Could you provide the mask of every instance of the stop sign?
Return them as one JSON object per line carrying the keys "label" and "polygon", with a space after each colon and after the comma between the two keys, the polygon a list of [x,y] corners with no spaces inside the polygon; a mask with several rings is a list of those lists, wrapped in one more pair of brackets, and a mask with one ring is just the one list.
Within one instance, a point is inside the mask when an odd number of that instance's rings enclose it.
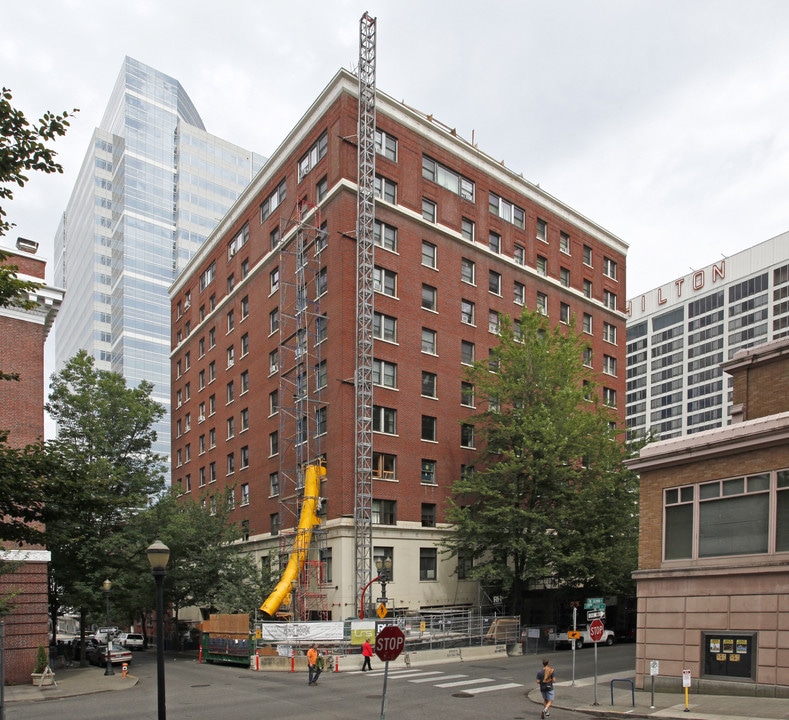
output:
{"label": "stop sign", "polygon": [[596,643],[603,639],[604,632],[604,626],[603,622],[599,619],[595,619],[589,626],[589,634],[592,641]]}
{"label": "stop sign", "polygon": [[386,662],[396,659],[400,654],[404,648],[405,642],[405,636],[401,629],[394,625],[388,625],[381,630],[376,637],[375,646],[375,652],[379,660]]}

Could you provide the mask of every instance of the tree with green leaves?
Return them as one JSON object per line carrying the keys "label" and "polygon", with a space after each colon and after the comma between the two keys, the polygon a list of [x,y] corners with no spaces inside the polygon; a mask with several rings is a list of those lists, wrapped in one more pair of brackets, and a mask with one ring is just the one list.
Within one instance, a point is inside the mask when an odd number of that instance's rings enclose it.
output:
{"label": "tree with green leaves", "polygon": [[112,571],[123,566],[123,530],[132,517],[147,507],[150,498],[163,490],[163,460],[151,450],[156,435],[153,425],[164,415],[164,408],[151,398],[152,384],[144,381],[134,388],[129,388],[121,374],[97,369],[93,357],[81,350],[52,379],[50,395],[45,407],[58,426],[58,438],[48,444],[58,470],[48,478],[44,518],[46,525],[45,542],[52,555],[52,575],[50,609],[54,620],[59,607],[64,604],[81,609],[83,620],[89,611],[101,608],[101,583]]}
{"label": "tree with green leaves", "polygon": [[458,528],[446,545],[451,553],[474,561],[470,575],[508,598],[508,611],[522,616],[530,584],[548,579],[559,587],[592,590],[604,594],[620,592],[630,587],[630,573],[636,566],[638,527],[637,478],[621,464],[628,453],[614,411],[601,402],[594,375],[582,360],[588,342],[571,327],[551,327],[547,317],[526,310],[517,322],[502,317],[500,342],[486,360],[476,362],[465,374],[483,411],[466,420],[484,448],[474,469],[455,482],[447,518]]}

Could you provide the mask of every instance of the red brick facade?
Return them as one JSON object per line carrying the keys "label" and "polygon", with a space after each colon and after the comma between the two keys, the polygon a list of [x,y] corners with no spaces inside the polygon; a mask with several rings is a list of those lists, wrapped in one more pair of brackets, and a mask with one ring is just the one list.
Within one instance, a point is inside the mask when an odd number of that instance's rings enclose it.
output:
{"label": "red brick facade", "polygon": [[[547,314],[558,323],[562,304],[566,304],[581,330],[584,314],[590,318],[593,362],[603,384],[616,394],[623,418],[625,383],[625,249],[621,241],[419,113],[379,94],[377,129],[398,144],[396,159],[376,154],[376,176],[396,187],[396,201],[376,200],[375,220],[397,231],[396,251],[375,247],[375,265],[397,289],[375,293],[374,312],[396,319],[396,341],[375,340],[374,358],[396,367],[396,387],[375,386],[373,405],[396,411],[396,431],[374,433],[374,452],[396,457],[396,477],[374,480],[373,500],[396,502],[396,521],[385,528],[374,527],[375,544],[394,545],[410,542],[434,547],[445,527],[446,498],[463,465],[474,464],[476,450],[461,445],[461,421],[477,410],[461,403],[462,343],[472,343],[476,359],[485,358],[497,337],[489,328],[489,311],[518,317],[523,306],[516,298],[516,283],[523,285],[525,307],[535,309],[539,292],[547,296]],[[269,436],[281,430],[281,413],[270,413],[269,396],[279,388],[279,374],[269,372],[269,356],[281,343],[281,332],[271,332],[270,320],[290,279],[287,247],[272,248],[271,235],[280,228],[286,239],[298,231],[292,222],[298,202],[304,202],[307,233],[325,227],[325,247],[311,258],[317,273],[325,272],[326,292],[310,290],[309,311],[326,317],[326,339],[314,345],[315,359],[325,361],[327,381],[320,394],[328,419],[318,447],[329,469],[321,491],[326,501],[324,514],[335,571],[335,605],[345,617],[355,592],[349,573],[355,494],[355,398],[356,306],[357,124],[356,79],[341,71],[285,141],[172,288],[173,332],[173,482],[194,496],[214,495],[225,486],[237,486],[233,518],[248,525],[251,544],[262,554],[272,549],[271,517],[280,511],[279,497],[270,496],[269,475],[280,470],[280,457],[269,453]],[[440,585],[452,572],[439,573],[439,586],[418,586],[419,552],[402,548],[394,579],[403,581],[397,596],[408,606],[451,602],[454,590]],[[473,199],[423,176],[425,157],[474,185]],[[491,194],[524,211],[523,228],[491,211]],[[299,182],[297,165],[325,132],[326,151]],[[287,197],[261,222],[261,208],[284,181]],[[231,256],[227,244],[247,225],[248,241]],[[435,418],[436,439],[421,438],[424,417]],[[461,320],[461,301],[475,303],[474,324]],[[423,392],[423,372],[435,374],[435,398]],[[435,461],[435,482],[424,482],[422,462]],[[424,330],[435,331],[435,351],[423,351]],[[423,286],[435,289],[435,308],[424,308]],[[463,261],[474,263],[475,282],[463,282]],[[612,358],[619,373],[603,376],[604,354]],[[424,200],[435,202],[436,218],[424,218]],[[271,291],[271,272],[281,268],[280,288]],[[213,280],[201,291],[200,278],[213,266]],[[248,504],[239,503],[239,486],[248,486]],[[425,525],[425,515],[434,505],[435,527]],[[246,371],[249,384],[248,394],[237,391]],[[229,452],[235,457],[235,472],[226,474]],[[490,233],[497,233],[501,247],[490,249]],[[238,457],[248,451],[249,467],[239,467]],[[473,222],[473,240],[463,235],[462,228]],[[234,382],[233,402],[227,402],[227,384]],[[423,258],[423,247],[435,253],[434,261]],[[210,482],[210,464],[215,463],[217,481]],[[242,411],[248,414],[248,430],[242,430]],[[603,339],[604,323],[611,327],[609,341]],[[282,516],[283,529],[296,524]],[[230,345],[234,353],[232,367],[227,361]],[[228,421],[233,419],[233,437],[228,437]],[[239,352],[243,336],[249,353]],[[463,598],[474,593],[466,582]],[[314,367],[307,372],[311,390]]]}
{"label": "red brick facade", "polygon": [[[29,294],[38,304],[36,309],[28,311],[11,308],[0,308],[0,369],[6,373],[19,373],[18,381],[0,381],[0,429],[8,431],[8,441],[12,446],[23,447],[42,439],[44,434],[44,344],[62,298],[63,293],[47,286]],[[48,646],[47,565],[50,553],[42,549],[4,545],[2,553],[5,560],[23,562],[15,572],[0,576],[0,594],[16,594],[14,611],[5,618],[5,679],[8,684],[29,683],[39,645]],[[6,263],[16,265],[18,279],[44,282],[45,261],[30,254],[2,248],[12,255]]]}

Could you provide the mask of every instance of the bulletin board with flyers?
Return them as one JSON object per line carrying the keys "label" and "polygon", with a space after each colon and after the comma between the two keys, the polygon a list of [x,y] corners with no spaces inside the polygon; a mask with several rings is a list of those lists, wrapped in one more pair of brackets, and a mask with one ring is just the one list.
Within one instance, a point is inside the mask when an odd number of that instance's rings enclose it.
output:
{"label": "bulletin board with flyers", "polygon": [[702,632],[702,656],[704,664],[703,675],[710,677],[727,677],[740,680],[745,679],[755,680],[756,660],[755,661],[757,633],[706,632]]}

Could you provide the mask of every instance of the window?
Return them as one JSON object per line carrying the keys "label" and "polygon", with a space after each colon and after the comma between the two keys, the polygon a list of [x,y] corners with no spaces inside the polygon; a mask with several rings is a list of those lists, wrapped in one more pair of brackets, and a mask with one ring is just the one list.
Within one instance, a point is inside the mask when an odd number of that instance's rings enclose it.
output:
{"label": "window", "polygon": [[423,415],[421,422],[421,439],[426,441],[435,442],[437,441],[437,418],[435,417]]}
{"label": "window", "polygon": [[547,276],[548,272],[548,262],[546,257],[537,255],[537,271],[540,275]]}
{"label": "window", "polygon": [[279,534],[279,513],[272,513],[270,516],[270,535],[275,536]]}
{"label": "window", "polygon": [[315,330],[316,336],[315,345],[319,344],[327,339],[328,325],[328,321],[326,315],[316,317],[315,322]]}
{"label": "window", "polygon": [[591,347],[586,347],[583,351],[583,366],[592,368],[593,358],[593,352]]}
{"label": "window", "polygon": [[614,357],[608,355],[604,355],[603,362],[603,372],[608,375],[615,376],[617,375],[617,359]]}
{"label": "window", "polygon": [[421,484],[435,485],[437,484],[436,473],[436,460],[422,459],[421,464]]}
{"label": "window", "polygon": [[205,337],[200,337],[198,345],[199,353],[198,353],[200,358],[202,358],[205,354]]}
{"label": "window", "polygon": [[583,264],[591,267],[593,266],[592,261],[592,248],[587,245],[583,245]]}
{"label": "window", "polygon": [[216,400],[215,395],[211,395],[208,400],[208,404],[209,416],[215,414],[216,410]]}
{"label": "window", "polygon": [[501,276],[497,271],[489,270],[489,292],[497,295],[501,295]]}
{"label": "window", "polygon": [[466,551],[459,551],[457,557],[457,576],[459,580],[471,579],[471,572],[473,568],[473,556]]}
{"label": "window", "polygon": [[372,474],[373,478],[392,481],[396,479],[396,456],[392,454],[377,452],[374,451],[372,455]]}
{"label": "window", "polygon": [[497,254],[501,254],[501,235],[492,231],[491,230],[489,234],[488,249]]}
{"label": "window", "polygon": [[570,270],[562,267],[560,270],[560,283],[565,287],[570,287],[571,283],[570,274]]}
{"label": "window", "polygon": [[473,384],[465,381],[461,381],[461,405],[469,407],[475,407],[475,388]]}
{"label": "window", "polygon": [[241,338],[240,344],[241,348],[241,357],[246,356],[249,352],[249,339],[248,334],[244,334]]}
{"label": "window", "polygon": [[436,203],[426,198],[422,198],[422,217],[429,222],[435,223],[437,219],[437,207]]}
{"label": "window", "polygon": [[327,131],[324,131],[318,139],[298,162],[298,182],[301,182],[305,176],[309,173],[326,154],[328,143]]}
{"label": "window", "polygon": [[616,407],[617,403],[616,390],[604,386],[603,391],[603,401],[604,405],[611,407]]}
{"label": "window", "polygon": [[260,221],[261,223],[267,219],[271,214],[286,198],[286,181],[282,180],[275,190],[263,202],[260,207]]}
{"label": "window", "polygon": [[593,319],[591,314],[585,313],[583,315],[583,332],[588,334],[592,334],[593,328]]}
{"label": "window", "polygon": [[216,462],[212,461],[209,465],[209,469],[208,473],[209,479],[209,483],[215,482],[217,478],[216,467]]}
{"label": "window", "polygon": [[227,278],[227,294],[230,295],[234,289],[235,285],[234,275],[231,273]]}
{"label": "window", "polygon": [[471,365],[475,359],[475,346],[473,342],[463,340],[461,343],[461,364]]}
{"label": "window", "polygon": [[326,293],[328,288],[328,267],[323,267],[318,273],[315,280],[316,288],[316,297],[319,297]]}
{"label": "window", "polygon": [[434,373],[422,371],[421,395],[425,397],[436,398],[437,396],[437,375]]}
{"label": "window", "polygon": [[473,285],[475,285],[475,263],[467,258],[462,258],[461,265],[461,280],[466,283]]}
{"label": "window", "polygon": [[378,432],[388,434],[396,434],[397,430],[397,409],[380,406],[373,406],[372,428],[374,432]]}
{"label": "window", "polygon": [[609,323],[604,323],[603,334],[603,339],[608,342],[616,344],[617,340],[617,327]]}
{"label": "window", "polygon": [[200,487],[204,487],[206,483],[206,469],[205,467],[201,467],[198,474],[199,480],[199,485]]}
{"label": "window", "polygon": [[461,321],[466,324],[473,325],[475,324],[475,303],[469,300],[461,299]]}
{"label": "window", "polygon": [[272,293],[277,291],[279,286],[279,267],[273,269],[270,273],[270,292]]}
{"label": "window", "polygon": [[240,501],[241,506],[245,506],[249,504],[249,484],[244,482],[241,486],[241,503]]}
{"label": "window", "polygon": [[226,390],[227,400],[227,404],[233,403],[235,394],[234,387],[234,381],[230,380],[227,384]]}
{"label": "window", "polygon": [[375,149],[377,153],[382,155],[392,161],[397,162],[398,150],[398,139],[377,128],[375,129]]}
{"label": "window", "polygon": [[397,319],[381,313],[375,312],[373,319],[373,334],[375,338],[390,342],[397,342]]}
{"label": "window", "polygon": [[216,342],[216,333],[215,328],[212,327],[209,331],[209,349],[211,349],[215,346]]}
{"label": "window", "polygon": [[249,273],[249,259],[245,258],[241,264],[241,279],[246,278]]}
{"label": "window", "polygon": [[315,366],[315,386],[317,390],[327,387],[328,382],[327,369],[327,360],[323,360]]}
{"label": "window", "polygon": [[234,346],[228,347],[226,352],[227,360],[227,368],[234,367]]}
{"label": "window", "polygon": [[269,416],[273,416],[278,412],[279,406],[279,390],[275,389],[269,393]]}
{"label": "window", "polygon": [[227,439],[234,437],[235,432],[234,417],[229,417],[226,422],[227,428]]}
{"label": "window", "polygon": [[560,306],[560,318],[559,316],[560,323],[566,324],[570,324],[570,319],[571,313],[569,305],[561,301]]}
{"label": "window", "polygon": [[275,249],[279,244],[281,239],[281,235],[279,226],[275,226],[272,230],[270,234],[270,245],[271,249]]}
{"label": "window", "polygon": [[272,472],[269,476],[269,496],[274,497],[278,496],[280,491],[279,483],[279,479],[278,472]]}
{"label": "window", "polygon": [[315,413],[316,419],[316,435],[323,435],[327,433],[327,406],[323,406],[316,409]]}
{"label": "window", "polygon": [[385,249],[393,252],[397,252],[397,228],[377,220],[374,223],[374,237],[373,235],[374,244]]}
{"label": "window", "polygon": [[211,427],[208,434],[208,438],[209,448],[212,449],[216,447],[216,429]]}
{"label": "window", "polygon": [[243,432],[249,429],[249,408],[243,408],[240,413],[240,431]]}
{"label": "window", "polygon": [[568,234],[561,230],[560,235],[560,242],[559,246],[561,252],[570,255],[570,238]]}
{"label": "window", "polygon": [[421,508],[421,525],[424,527],[436,527],[436,505],[432,503],[422,503]]}
{"label": "window", "polygon": [[240,468],[244,469],[249,467],[249,450],[248,446],[245,446],[240,449]]}
{"label": "window", "polygon": [[422,332],[421,349],[423,353],[432,354],[437,354],[436,348],[437,344],[437,335],[436,331],[426,328],[422,328]]}
{"label": "window", "polygon": [[525,285],[517,281],[514,281],[513,291],[515,304],[524,305],[525,301]]}
{"label": "window", "polygon": [[547,242],[547,225],[546,221],[538,218],[536,225],[536,236],[537,240],[543,242]]}
{"label": "window", "polygon": [[437,269],[437,246],[425,240],[422,240],[422,265],[430,268]]}
{"label": "window", "polygon": [[270,456],[274,456],[278,454],[278,431],[272,431],[269,436],[269,452]]}
{"label": "window", "polygon": [[199,436],[198,443],[198,450],[200,455],[204,454],[206,450],[206,448],[205,435],[203,434]]}
{"label": "window", "polygon": [[584,296],[588,298],[592,298],[593,294],[593,285],[591,280],[584,279],[583,284],[583,290]]}
{"label": "window", "polygon": [[240,375],[240,394],[245,394],[249,389],[249,371],[245,369]]}
{"label": "window", "polygon": [[381,500],[373,499],[371,509],[371,520],[373,524],[388,525],[396,525],[396,501],[388,500]]}
{"label": "window", "polygon": [[604,303],[606,307],[612,310],[616,310],[617,302],[617,298],[616,294],[608,290],[604,290]]}
{"label": "window", "polygon": [[235,473],[235,460],[234,453],[230,452],[232,453],[227,454],[227,470],[226,474],[229,475]]}
{"label": "window", "polygon": [[516,263],[521,266],[525,265],[525,249],[522,245],[515,244],[513,250],[513,257]]}
{"label": "window", "polygon": [[493,193],[489,193],[489,211],[493,214],[513,224],[522,229],[525,229],[525,211],[521,208],[501,198]]}
{"label": "window", "polygon": [[420,548],[420,560],[419,577],[420,581],[435,581],[437,576],[437,548]]}
{"label": "window", "polygon": [[236,325],[236,314],[231,310],[227,315],[227,332],[231,332]]}
{"label": "window", "polygon": [[489,314],[488,328],[491,333],[499,335],[500,331],[500,317],[498,312],[490,309]]}
{"label": "window", "polygon": [[471,220],[465,217],[463,217],[461,221],[461,236],[466,240],[473,242],[475,238],[475,223]]}
{"label": "window", "polygon": [[379,292],[392,297],[397,297],[397,273],[377,266],[373,268],[373,287],[374,291]]}
{"label": "window", "polygon": [[437,309],[437,289],[424,283],[422,286],[422,299],[421,308],[436,312]]}
{"label": "window", "polygon": [[381,360],[377,359],[373,359],[372,368],[372,381],[374,385],[396,389],[397,387],[397,367],[396,363]]}
{"label": "window", "polygon": [[615,280],[617,277],[617,263],[613,260],[607,257],[604,257],[603,268],[603,274],[607,277]]}
{"label": "window", "polygon": [[246,295],[241,301],[241,319],[243,320],[247,318],[249,314],[249,299]]}
{"label": "window", "polygon": [[548,314],[548,299],[547,295],[541,292],[537,292],[537,311],[541,314],[547,316]]}
{"label": "window", "polygon": [[397,204],[397,184],[394,182],[382,176],[376,174],[374,184],[374,191],[376,197],[392,204]]}
{"label": "window", "polygon": [[473,449],[475,447],[474,442],[474,426],[469,424],[461,424],[461,446],[465,448],[469,448]]}
{"label": "window", "polygon": [[427,179],[459,195],[464,199],[474,202],[475,190],[475,184],[470,180],[442,165],[436,161],[426,156],[423,156],[422,163],[422,176]]}
{"label": "window", "polygon": [[279,330],[279,308],[274,308],[269,314],[269,333],[272,334]]}
{"label": "window", "polygon": [[216,271],[216,265],[213,261],[208,268],[200,275],[199,282],[199,287],[201,293],[206,287],[212,283],[215,277]]}
{"label": "window", "polygon": [[318,203],[327,195],[328,189],[328,184],[327,177],[325,176],[319,180],[316,186],[316,198]]}
{"label": "window", "polygon": [[198,384],[199,390],[201,390],[205,388],[205,370],[200,370],[198,374]]}
{"label": "window", "polygon": [[276,349],[269,352],[269,373],[272,374],[278,372],[278,350]]}

